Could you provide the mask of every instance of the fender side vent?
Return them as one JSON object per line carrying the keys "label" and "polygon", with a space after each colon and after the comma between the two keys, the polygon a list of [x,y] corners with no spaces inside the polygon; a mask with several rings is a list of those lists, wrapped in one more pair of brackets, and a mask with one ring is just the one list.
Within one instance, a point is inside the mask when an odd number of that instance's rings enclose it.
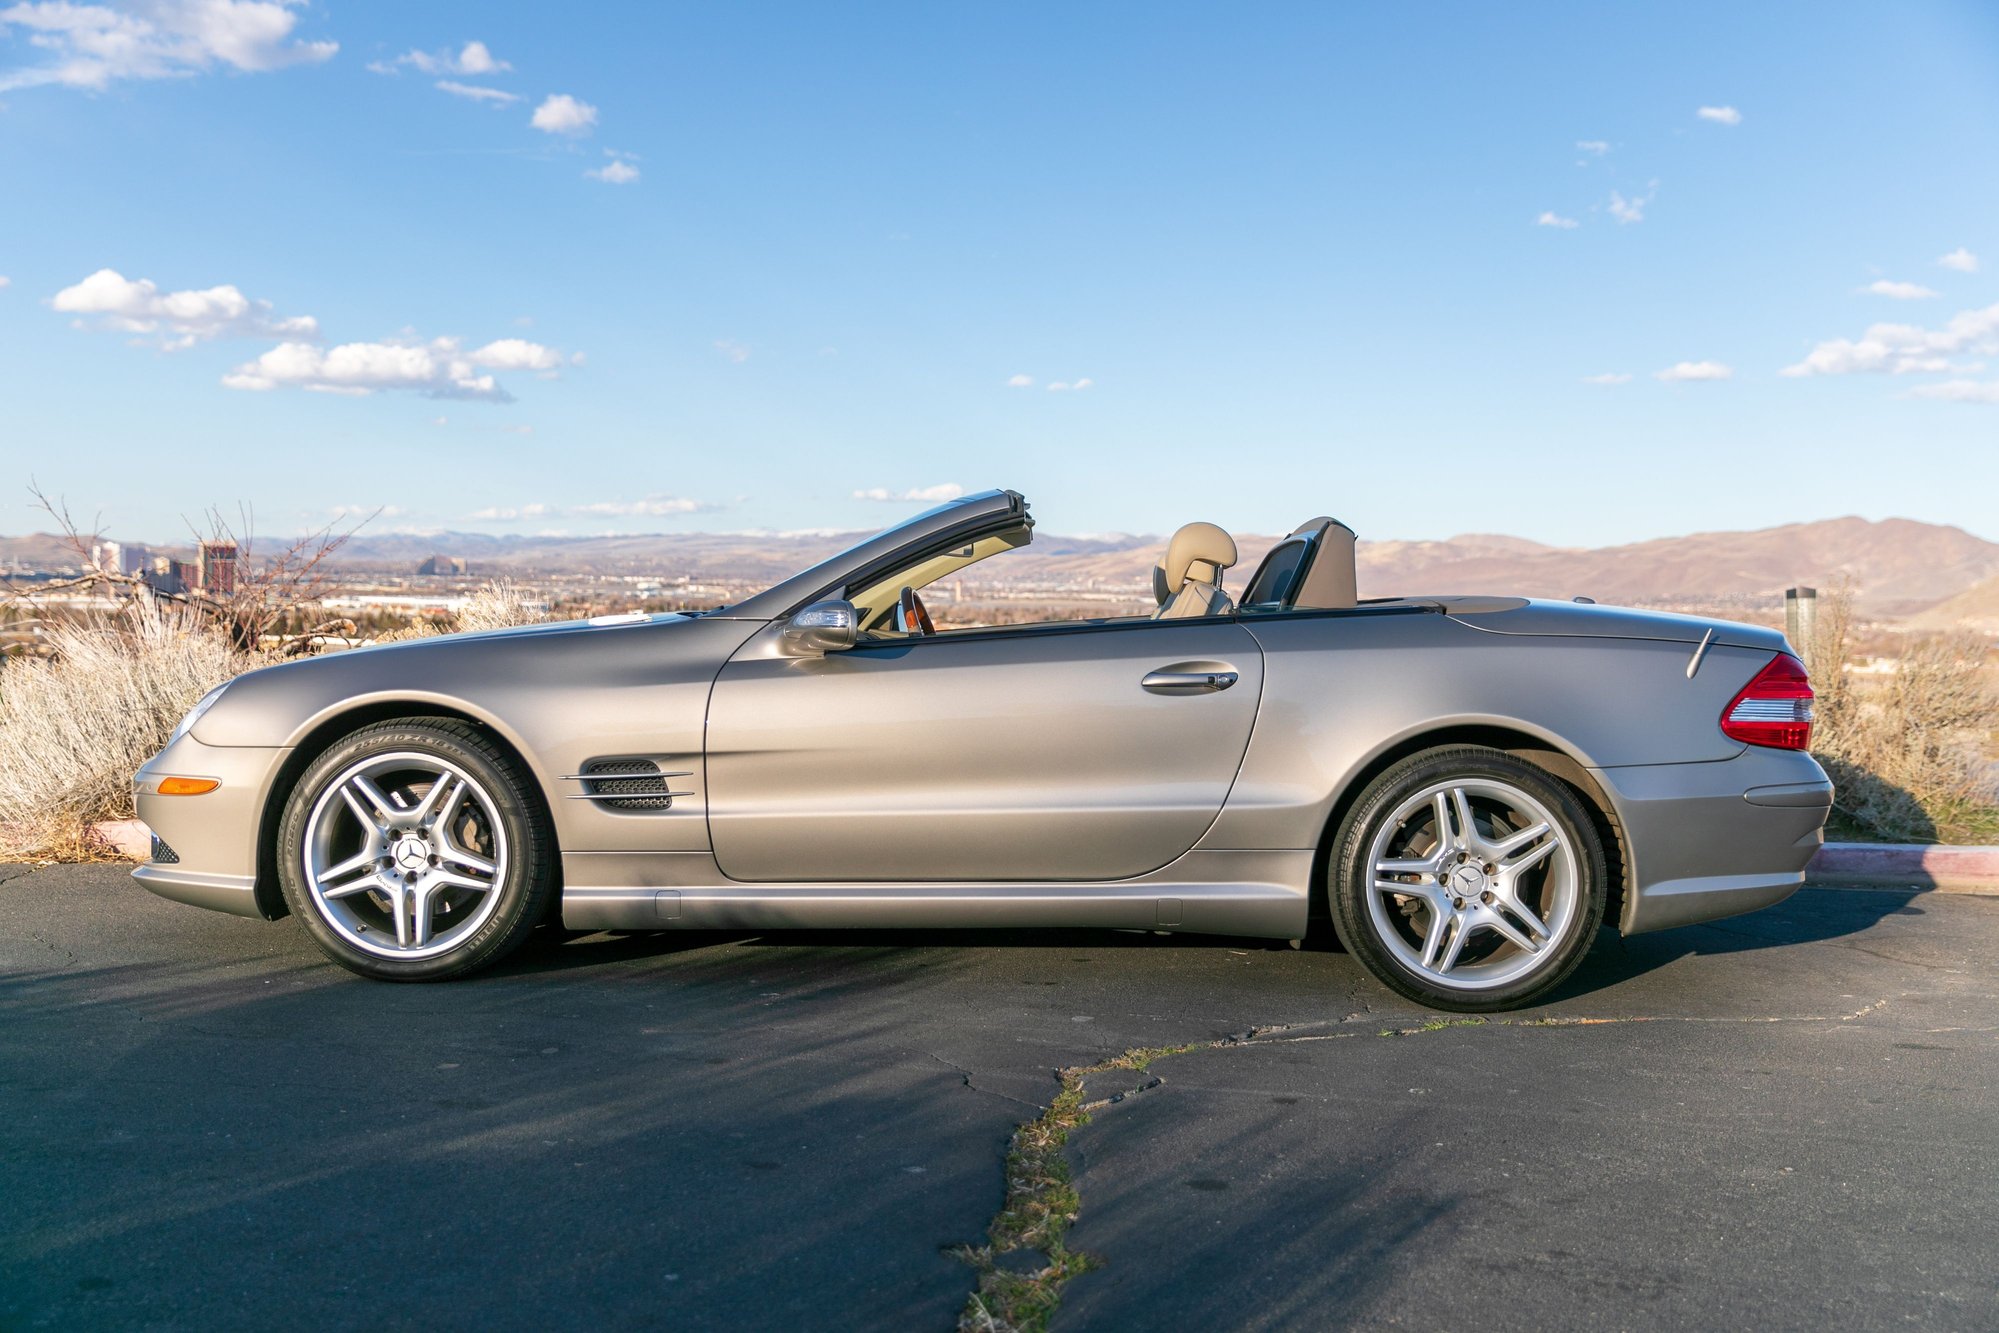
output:
{"label": "fender side vent", "polygon": [[150,859],[153,864],[177,864],[181,861],[175,850],[155,833],[151,836]]}
{"label": "fender side vent", "polygon": [[674,797],[692,794],[669,789],[668,778],[691,775],[685,772],[673,773],[662,771],[656,762],[648,759],[616,758],[593,760],[585,764],[581,773],[571,779],[581,784],[580,798],[590,800],[602,808],[631,812],[654,812],[672,809]]}

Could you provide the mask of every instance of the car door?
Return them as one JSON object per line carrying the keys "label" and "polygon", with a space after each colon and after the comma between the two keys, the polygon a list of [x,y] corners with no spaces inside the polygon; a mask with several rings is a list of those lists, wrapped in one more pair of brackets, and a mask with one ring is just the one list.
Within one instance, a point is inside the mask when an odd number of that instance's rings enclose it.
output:
{"label": "car door", "polygon": [[722,668],[711,695],[706,755],[710,832],[719,867],[732,879],[775,882],[1113,880],[1152,872],[1189,849],[1216,818],[1237,773],[1255,721],[1263,664],[1255,639],[1233,621],[1213,620],[970,630],[862,645],[817,657],[783,656],[777,624],[752,639]]}

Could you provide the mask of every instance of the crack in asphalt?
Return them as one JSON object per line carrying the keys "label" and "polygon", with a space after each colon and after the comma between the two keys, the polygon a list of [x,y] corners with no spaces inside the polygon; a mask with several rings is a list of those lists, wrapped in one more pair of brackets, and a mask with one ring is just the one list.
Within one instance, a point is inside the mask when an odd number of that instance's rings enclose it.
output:
{"label": "crack in asphalt", "polygon": [[964,1087],[969,1090],[1032,1109],[1038,1112],[1044,1109],[1037,1104],[1015,1096],[979,1086],[974,1082],[975,1072],[933,1052],[923,1051],[923,1055],[945,1066],[958,1074]]}
{"label": "crack in asphalt", "polygon": [[[960,1316],[957,1328],[968,1333],[1041,1333],[1059,1308],[1063,1289],[1075,1278],[1108,1262],[1100,1256],[1067,1249],[1063,1236],[1080,1214],[1081,1201],[1062,1151],[1070,1134],[1088,1125],[1092,1114],[1163,1088],[1168,1081],[1149,1067],[1157,1061],[1198,1052],[1353,1039],[1363,1035],[1358,1014],[1324,1023],[1254,1025],[1240,1033],[1177,1045],[1127,1050],[1122,1055],[1053,1071],[1062,1092],[1034,1118],[1017,1127],[1007,1161],[1006,1195],[982,1246],[960,1245],[948,1251],[977,1269],[979,1277]],[[1912,992],[1903,991],[1841,1014],[1717,1016],[1680,1015],[1552,1016],[1532,1019],[1432,1016],[1413,1026],[1379,1029],[1377,1038],[1404,1039],[1460,1028],[1560,1029],[1651,1024],[1849,1024],[1877,1013]],[[1084,1100],[1089,1078],[1122,1070],[1143,1073],[1141,1082],[1101,1098]],[[1040,1263],[1027,1270],[1002,1262],[1004,1255],[1025,1251]],[[926,1052],[963,1076],[966,1087],[974,1087],[970,1070]]]}

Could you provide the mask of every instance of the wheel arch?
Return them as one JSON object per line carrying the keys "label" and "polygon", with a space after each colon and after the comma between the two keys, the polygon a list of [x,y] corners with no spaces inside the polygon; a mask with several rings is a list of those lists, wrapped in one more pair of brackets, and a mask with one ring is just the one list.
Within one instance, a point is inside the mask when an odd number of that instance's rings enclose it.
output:
{"label": "wheel arch", "polygon": [[351,701],[312,718],[291,740],[291,750],[270,783],[257,819],[255,897],[259,914],[272,921],[289,914],[278,878],[277,833],[293,790],[310,765],[343,737],[368,726],[396,719],[447,719],[478,727],[530,777],[530,793],[553,830],[552,813],[544,778],[517,737],[488,717],[457,702],[418,697],[390,697]]}
{"label": "wheel arch", "polygon": [[1327,913],[1327,900],[1317,887],[1327,884],[1341,834],[1350,812],[1371,783],[1391,766],[1421,751],[1453,745],[1477,745],[1499,750],[1538,766],[1578,794],[1597,831],[1609,867],[1605,922],[1619,921],[1625,896],[1628,859],[1623,832],[1609,796],[1592,774],[1585,758],[1557,736],[1504,721],[1449,722],[1427,727],[1384,743],[1349,774],[1332,802],[1318,842],[1313,871],[1312,913],[1315,917]]}

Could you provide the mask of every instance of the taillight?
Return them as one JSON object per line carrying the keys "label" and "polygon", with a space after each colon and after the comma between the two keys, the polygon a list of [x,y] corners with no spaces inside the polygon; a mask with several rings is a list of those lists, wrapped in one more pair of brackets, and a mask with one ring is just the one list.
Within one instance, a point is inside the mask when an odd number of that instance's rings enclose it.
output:
{"label": "taillight", "polygon": [[1723,713],[1720,722],[1722,733],[1738,741],[1768,747],[1801,750],[1809,748],[1812,723],[1814,694],[1801,661],[1788,654],[1778,654],[1735,696]]}

